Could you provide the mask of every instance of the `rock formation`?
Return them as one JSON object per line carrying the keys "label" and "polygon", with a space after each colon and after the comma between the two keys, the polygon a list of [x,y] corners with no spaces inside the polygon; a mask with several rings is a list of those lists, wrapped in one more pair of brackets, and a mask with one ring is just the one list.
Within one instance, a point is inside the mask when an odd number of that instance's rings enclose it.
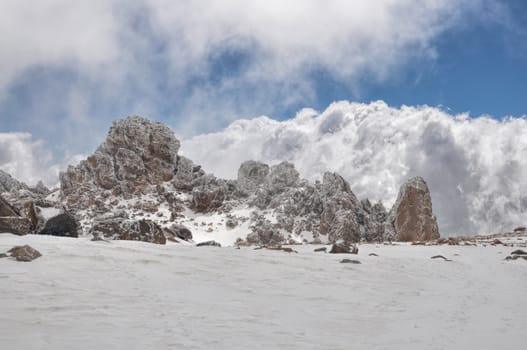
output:
{"label": "rock formation", "polygon": [[115,121],[108,134],[106,141],[89,157],[76,166],[71,166],[60,176],[62,197],[67,199],[68,206],[79,209],[88,207],[102,196],[112,194],[128,198],[148,192],[149,185],[157,185],[173,179],[176,166],[177,154],[180,144],[170,129],[162,124],[140,117],[135,116],[122,120]]}
{"label": "rock formation", "polygon": [[[212,215],[223,218],[224,229],[235,230],[246,229],[238,243],[271,246],[294,242],[334,243],[341,242],[346,245],[362,241],[381,241],[386,239],[421,240],[432,239],[437,236],[437,225],[431,211],[431,201],[426,185],[416,180],[405,185],[396,204],[389,216],[381,202],[373,205],[366,199],[361,201],[354,195],[348,182],[336,173],[325,173],[321,182],[311,183],[301,178],[293,164],[284,162],[270,166],[260,162],[249,160],[240,165],[237,180],[224,180],[207,173],[198,165],[178,153],[180,143],[168,127],[141,117],[131,117],[114,122],[106,139],[91,156],[61,174],[61,204],[74,213],[85,234],[92,234],[96,237],[114,239],[130,239],[163,244],[165,239],[190,241],[193,233],[183,225],[202,228],[205,223],[192,222],[195,215]],[[206,226],[206,232],[214,232],[214,227]],[[34,210],[37,218],[40,210],[37,205]]]}
{"label": "rock formation", "polygon": [[385,229],[387,233],[386,237],[390,239],[402,241],[427,241],[439,238],[439,232],[436,218],[433,214],[431,196],[426,182],[420,177],[414,177],[402,185],[396,202],[391,210],[386,222]]}

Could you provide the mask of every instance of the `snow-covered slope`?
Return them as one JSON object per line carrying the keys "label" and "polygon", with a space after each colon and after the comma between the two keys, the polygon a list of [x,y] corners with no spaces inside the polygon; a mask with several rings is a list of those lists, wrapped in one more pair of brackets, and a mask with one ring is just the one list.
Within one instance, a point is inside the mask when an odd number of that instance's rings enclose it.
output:
{"label": "snow-covered slope", "polygon": [[[295,246],[298,254],[277,251],[227,248],[197,247],[177,244],[157,245],[129,241],[93,242],[83,238],[73,239],[44,236],[24,236],[0,235],[0,253],[18,244],[30,244],[44,255],[31,263],[21,263],[6,259],[0,259],[0,348],[5,349],[236,349],[471,349],[519,348],[524,345],[527,326],[527,260],[505,261],[504,257],[514,248],[500,246],[472,247],[457,246],[361,245],[358,257],[362,265],[339,264],[343,256],[313,252],[313,246]],[[442,254],[454,261],[430,260],[431,255]],[[379,256],[368,256],[373,251]]]}
{"label": "snow-covered slope", "polygon": [[424,106],[393,108],[381,101],[365,104],[342,101],[331,105],[321,113],[308,108],[301,111],[293,119],[278,121],[266,117],[236,121],[223,131],[195,137],[182,142],[181,153],[220,177],[235,178],[237,167],[241,162],[250,159],[272,164],[286,160],[294,163],[301,176],[310,179],[320,178],[324,171],[336,171],[351,184],[353,192],[361,199],[366,197],[373,201],[382,200],[387,209],[393,205],[400,185],[409,178],[418,175],[427,180],[442,234],[472,234],[486,232],[497,232],[525,224],[527,220],[527,164],[524,159],[527,142],[527,120],[523,118],[511,118],[500,121],[487,117],[470,118],[466,115],[451,115],[441,109]]}

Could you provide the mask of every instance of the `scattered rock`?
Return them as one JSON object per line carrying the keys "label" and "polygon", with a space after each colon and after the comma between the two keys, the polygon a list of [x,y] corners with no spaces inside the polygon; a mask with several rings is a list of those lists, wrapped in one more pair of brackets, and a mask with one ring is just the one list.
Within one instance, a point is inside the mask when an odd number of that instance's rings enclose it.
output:
{"label": "scattered rock", "polygon": [[14,258],[18,261],[25,262],[29,262],[34,260],[43,255],[40,252],[28,245],[23,245],[25,246],[16,246],[9,250],[8,252],[12,258]]}
{"label": "scattered rock", "polygon": [[513,230],[515,232],[522,232],[527,230],[527,228],[525,227],[518,227]]}
{"label": "scattered rock", "polygon": [[504,244],[501,240],[497,239],[494,239],[491,244],[494,245],[504,245]]}
{"label": "scattered rock", "polygon": [[358,260],[350,259],[343,259],[339,262],[342,263],[347,263],[356,264],[360,264],[362,263]]}
{"label": "scattered rock", "polygon": [[438,258],[442,259],[446,261],[453,261],[449,259],[448,259],[442,255],[434,255],[436,256],[432,256],[431,259],[438,259]]}
{"label": "scattered rock", "polygon": [[525,255],[510,255],[512,256],[508,256],[504,259],[507,260],[513,260],[522,259],[527,260],[527,256]]}
{"label": "scattered rock", "polygon": [[287,247],[266,247],[266,249],[271,250],[276,250],[283,251],[289,253],[298,253],[297,251],[292,249],[293,248]]}
{"label": "scattered rock", "polygon": [[225,226],[230,229],[231,229],[235,228],[238,224],[238,223],[235,219],[231,218],[230,218],[226,220]]}
{"label": "scattered rock", "polygon": [[9,256],[5,253],[0,253],[0,258],[5,258]]}
{"label": "scattered rock", "polygon": [[526,252],[522,250],[518,249],[519,250],[516,250],[512,252],[511,251],[511,255],[527,255],[527,252]]}
{"label": "scattered rock", "polygon": [[327,252],[327,247],[322,247],[314,249],[314,252]]}
{"label": "scattered rock", "polygon": [[350,245],[343,243],[336,243],[334,244],[333,244],[329,253],[334,254],[358,254],[358,247],[355,245]]}
{"label": "scattered rock", "polygon": [[198,247],[207,246],[221,247],[221,244],[213,240],[211,240],[209,241],[201,242],[195,245]]}
{"label": "scattered rock", "polygon": [[371,252],[373,253],[369,253],[368,256],[376,256],[377,258],[378,254]]}

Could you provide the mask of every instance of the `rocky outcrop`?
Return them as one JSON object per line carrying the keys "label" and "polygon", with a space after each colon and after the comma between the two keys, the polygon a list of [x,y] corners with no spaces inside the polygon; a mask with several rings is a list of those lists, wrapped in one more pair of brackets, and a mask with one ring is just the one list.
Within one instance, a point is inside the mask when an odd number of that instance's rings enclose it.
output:
{"label": "rocky outcrop", "polygon": [[19,210],[17,209],[9,203],[0,195],[0,233],[11,233],[19,235],[24,235],[29,233],[32,231],[33,227],[30,220],[27,218],[22,216]]}
{"label": "rocky outcrop", "polygon": [[75,208],[85,208],[93,204],[103,191],[108,191],[115,195],[121,195],[125,198],[131,198],[135,195],[147,193],[149,185],[157,185],[173,179],[176,166],[177,154],[180,144],[170,129],[160,123],[151,121],[145,118],[135,116],[114,122],[104,143],[99,146],[95,153],[75,167],[70,166],[67,171],[60,175],[62,196],[67,202],[68,206]]}
{"label": "rocky outcrop", "polygon": [[348,183],[339,175],[335,173],[325,173],[323,177],[322,191],[324,200],[323,209],[320,221],[320,233],[327,236],[332,243],[341,240],[348,242],[359,242],[361,238],[360,216],[364,216],[361,204],[352,192]]}
{"label": "rocky outcrop", "polygon": [[[321,182],[311,183],[301,178],[293,163],[283,162],[272,166],[256,161],[246,161],[239,167],[237,180],[225,180],[206,173],[193,161],[178,154],[179,142],[170,129],[159,123],[140,117],[131,117],[114,122],[104,143],[99,146],[95,153],[75,167],[70,167],[61,176],[61,197],[66,209],[73,211],[87,233],[93,233],[96,237],[161,242],[167,237],[173,241],[192,240],[192,232],[182,224],[193,225],[197,231],[214,232],[217,228],[188,219],[189,213],[212,214],[221,216],[221,222],[215,224],[229,230],[247,229],[245,238],[240,240],[239,244],[274,245],[303,242],[333,243],[342,241],[346,245],[362,241],[381,241],[387,239],[433,239],[435,219],[431,213],[430,197],[420,193],[419,186],[409,186],[389,215],[381,203],[372,204],[368,199],[359,201],[346,180],[336,173],[325,173]],[[39,209],[36,205],[33,216],[29,207],[23,211],[35,227],[40,225]],[[116,217],[105,214],[123,211],[129,214]],[[414,232],[423,232],[412,236]]]}
{"label": "rocky outcrop", "polygon": [[0,197],[0,217],[5,217],[20,216],[20,212],[15,208],[6,200],[1,196]]}
{"label": "rocky outcrop", "polygon": [[160,244],[166,244],[166,238],[161,227],[151,220],[133,220],[122,218],[110,218],[98,221],[91,228],[90,233],[97,239],[101,238],[115,240],[129,240]]}
{"label": "rocky outcrop", "polygon": [[228,183],[224,180],[218,179],[213,175],[207,174],[201,178],[198,185],[192,189],[192,199],[191,206],[194,211],[204,213],[221,207],[225,199],[227,198],[229,189]]}
{"label": "rocky outcrop", "polygon": [[433,213],[430,193],[426,182],[420,177],[414,177],[402,185],[396,202],[391,210],[386,222],[385,228],[386,232],[385,238],[402,241],[427,241],[437,239],[440,237],[436,218]]}
{"label": "rocky outcrop", "polygon": [[9,192],[23,190],[29,190],[29,188],[26,184],[15,179],[9,174],[6,172],[2,170],[0,170],[0,194],[5,192]]}

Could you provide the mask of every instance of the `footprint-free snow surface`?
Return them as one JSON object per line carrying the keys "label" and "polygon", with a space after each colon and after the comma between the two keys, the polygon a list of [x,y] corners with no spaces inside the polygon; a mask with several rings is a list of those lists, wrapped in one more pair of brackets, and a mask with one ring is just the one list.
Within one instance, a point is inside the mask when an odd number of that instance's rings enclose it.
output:
{"label": "footprint-free snow surface", "polygon": [[[314,246],[294,246],[298,253],[287,253],[280,251],[171,245],[164,246],[134,242],[116,241],[108,242],[38,236],[0,235],[0,253],[15,245],[30,244],[44,255],[29,264],[0,258],[0,349],[330,349],[493,349],[524,345],[527,338],[527,260],[504,261],[513,248],[503,247],[421,246],[399,245],[361,245],[359,255],[351,256],[362,264],[341,264],[340,260],[349,256],[313,252]],[[438,253],[453,260],[429,259]],[[379,256],[369,256],[373,251]]]}

